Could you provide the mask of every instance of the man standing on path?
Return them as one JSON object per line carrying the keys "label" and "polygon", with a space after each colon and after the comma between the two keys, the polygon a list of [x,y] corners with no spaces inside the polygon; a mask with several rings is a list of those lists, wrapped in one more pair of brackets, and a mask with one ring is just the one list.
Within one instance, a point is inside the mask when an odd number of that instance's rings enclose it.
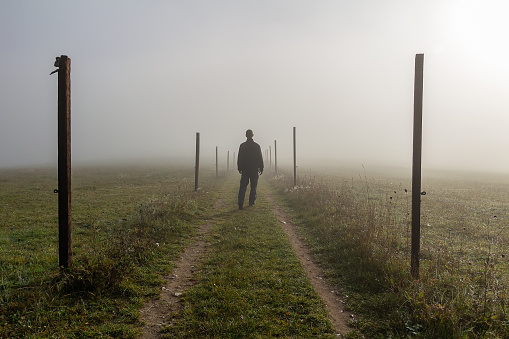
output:
{"label": "man standing on path", "polygon": [[238,201],[239,209],[243,209],[245,195],[249,181],[250,183],[249,207],[255,205],[257,187],[259,175],[263,174],[264,167],[263,158],[260,145],[253,141],[253,131],[249,129],[246,133],[247,140],[240,145],[238,154],[237,163],[238,170],[241,175],[239,192],[238,197]]}

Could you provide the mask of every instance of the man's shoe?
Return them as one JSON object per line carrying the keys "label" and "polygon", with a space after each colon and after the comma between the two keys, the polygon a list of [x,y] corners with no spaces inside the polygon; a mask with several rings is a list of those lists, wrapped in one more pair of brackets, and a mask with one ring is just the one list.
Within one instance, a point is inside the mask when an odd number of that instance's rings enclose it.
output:
{"label": "man's shoe", "polygon": [[248,205],[251,207],[255,205],[255,203],[254,203]]}
{"label": "man's shoe", "polygon": [[239,204],[239,210],[242,210],[243,209],[243,205]]}

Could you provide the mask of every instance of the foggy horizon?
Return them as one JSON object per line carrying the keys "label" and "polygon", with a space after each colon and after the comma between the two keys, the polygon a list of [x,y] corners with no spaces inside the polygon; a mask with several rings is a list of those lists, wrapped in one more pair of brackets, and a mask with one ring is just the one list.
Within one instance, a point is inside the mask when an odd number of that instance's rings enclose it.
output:
{"label": "foggy horizon", "polygon": [[509,102],[507,98],[509,67],[504,59],[509,49],[501,43],[509,29],[509,23],[504,17],[509,5],[499,0],[481,2],[452,0],[418,3],[399,0],[346,2],[332,1],[301,3],[282,1],[233,2],[229,1],[149,2],[106,3],[95,1],[72,3],[61,1],[42,3],[33,0],[0,2],[0,56],[0,168],[57,164],[57,74],[49,76],[56,56],[67,55],[71,60],[71,144],[73,165],[91,163],[140,159],[194,159],[196,131],[200,133],[202,156],[206,165],[214,164],[215,146],[219,148],[219,162],[226,164],[227,151],[236,153],[247,128],[254,131],[254,139],[265,151],[277,141],[278,164],[287,168],[292,166],[292,127],[297,128],[297,166],[308,167],[325,163],[412,168],[412,149],[414,59],[416,54],[424,53],[423,149],[422,168],[509,173],[509,157],[505,156],[509,143]]}

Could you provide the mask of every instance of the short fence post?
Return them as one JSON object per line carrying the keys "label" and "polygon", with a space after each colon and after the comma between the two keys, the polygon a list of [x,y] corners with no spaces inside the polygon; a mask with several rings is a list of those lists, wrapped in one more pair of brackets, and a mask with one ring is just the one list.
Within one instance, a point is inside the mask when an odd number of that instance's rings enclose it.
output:
{"label": "short fence post", "polygon": [[275,168],[275,174],[277,177],[278,172],[277,167],[277,149],[276,140],[274,140],[274,152]]}
{"label": "short fence post", "polygon": [[296,185],[297,181],[297,173],[296,154],[296,127],[293,127],[293,153],[294,171],[294,187],[298,185]]}
{"label": "short fence post", "polygon": [[61,55],[54,64],[59,67],[58,72],[58,174],[59,220],[59,265],[62,269],[71,267],[73,262],[72,247],[71,203],[71,131],[70,116],[71,112],[70,73],[70,64],[71,60],[67,56]]}
{"label": "short fence post", "polygon": [[423,91],[423,70],[424,54],[416,54],[415,61],[414,105],[413,147],[412,187],[412,218],[411,251],[411,273],[414,278],[419,278],[419,263],[420,241],[420,222],[421,188],[421,166],[422,144],[422,113]]}
{"label": "short fence post", "polygon": [[272,150],[270,144],[269,146],[269,167],[271,170],[272,166]]}
{"label": "short fence post", "polygon": [[196,150],[195,169],[195,191],[199,190],[198,189],[199,170],[199,165],[200,147],[200,133],[196,133]]}

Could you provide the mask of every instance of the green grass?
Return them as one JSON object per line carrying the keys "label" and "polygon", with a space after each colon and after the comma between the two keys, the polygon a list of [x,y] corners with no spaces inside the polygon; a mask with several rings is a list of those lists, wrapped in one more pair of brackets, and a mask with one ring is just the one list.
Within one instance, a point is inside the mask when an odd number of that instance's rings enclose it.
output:
{"label": "green grass", "polygon": [[[18,170],[0,170],[0,338],[41,338],[54,337],[77,338],[134,338],[141,334],[140,309],[144,302],[160,293],[161,277],[171,272],[172,263],[191,240],[200,225],[212,219],[211,248],[201,264],[196,286],[185,292],[185,309],[175,316],[174,324],[166,329],[166,336],[187,338],[206,337],[226,338],[244,337],[333,338],[332,329],[323,304],[311,286],[268,203],[261,194],[255,207],[237,211],[238,175],[231,175],[216,179],[207,171],[201,175],[202,189],[195,193],[192,169],[141,167],[122,167],[78,168],[73,170],[72,203],[74,265],[68,271],[58,268],[57,242],[58,238],[57,195],[51,193],[56,186],[56,169]],[[226,203],[217,211],[213,205],[219,197]],[[268,189],[266,175],[261,179],[260,190]]]}
{"label": "green grass", "polygon": [[[238,189],[238,180],[234,180],[223,195],[227,205],[215,216],[211,239],[212,245],[206,259],[200,268],[196,285],[184,294],[185,304],[183,311],[175,316],[175,322],[165,329],[168,337],[183,338],[271,338],[275,337],[296,338],[333,338],[332,329],[323,304],[314,291],[276,218],[272,213],[270,204],[260,194],[255,207],[249,207],[239,211],[234,200]],[[267,190],[266,176],[261,177],[259,191]]]}
{"label": "green grass", "polygon": [[[212,220],[209,251],[199,266],[194,287],[184,293],[184,307],[165,330],[168,337],[185,338],[285,337],[289,338],[334,337],[322,300],[314,292],[262,192],[269,189],[285,205],[299,225],[299,229],[332,282],[345,293],[348,307],[355,311],[355,329],[348,337],[389,338],[496,338],[509,336],[508,298],[506,292],[509,282],[509,180],[504,177],[468,177],[424,176],[423,189],[429,193],[422,197],[421,264],[420,280],[413,279],[409,273],[410,179],[391,173],[379,176],[312,173],[300,178],[298,187],[293,187],[293,180],[283,175],[273,179],[266,173],[261,177],[259,198],[255,207],[237,211],[238,176],[233,174],[216,180],[213,171],[202,173],[202,190],[194,192],[193,169],[139,166],[123,167],[78,168],[73,170],[73,234],[74,266],[68,270],[59,270],[57,252],[58,222],[57,218],[56,169],[0,170],[0,338],[88,337],[133,338],[141,333],[140,309],[145,301],[159,294],[162,276],[171,272],[173,262],[192,239],[198,227],[208,220]],[[213,204],[220,197],[225,205],[216,210]]]}
{"label": "green grass", "polygon": [[[411,196],[409,178],[381,174],[376,180],[364,174],[353,176],[314,173],[299,180],[299,186],[292,189],[292,181],[282,176],[273,181],[283,199],[294,211],[302,226],[301,231],[331,278],[348,293],[348,304],[359,317],[354,325],[366,336],[372,338],[485,338],[508,337],[509,331],[506,288],[509,282],[507,223],[509,181],[505,177],[490,178],[428,177],[423,182],[423,188],[429,194],[422,197],[421,238],[421,268],[419,281],[409,275],[410,265],[409,229]],[[498,221],[493,220],[496,213]]]}
{"label": "green grass", "polygon": [[72,204],[74,266],[68,270],[58,269],[58,226],[57,195],[51,193],[56,186],[56,169],[16,170],[0,170],[0,337],[11,338],[19,337],[36,338],[52,337],[81,338],[92,337],[131,338],[140,333],[139,310],[145,299],[158,293],[161,276],[171,270],[171,259],[176,257],[201,222],[205,211],[211,208],[213,195],[208,188],[219,183],[206,173],[203,177],[204,189],[195,194],[193,171],[173,168],[125,167],[78,168],[73,171],[72,190]]}

